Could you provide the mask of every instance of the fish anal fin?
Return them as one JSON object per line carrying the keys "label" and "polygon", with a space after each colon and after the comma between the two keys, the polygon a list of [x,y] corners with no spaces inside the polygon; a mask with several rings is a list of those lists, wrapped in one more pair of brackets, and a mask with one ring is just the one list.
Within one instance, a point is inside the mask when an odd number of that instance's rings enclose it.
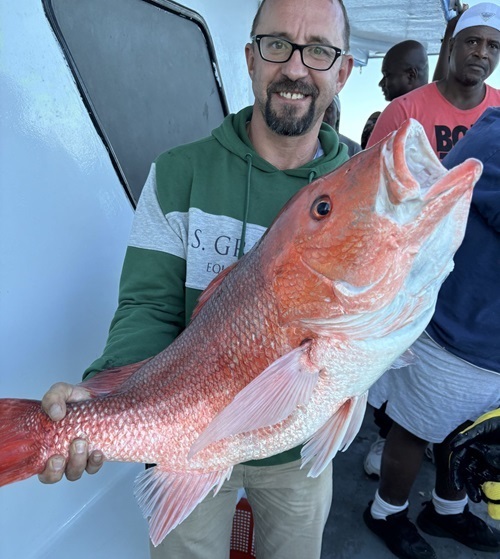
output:
{"label": "fish anal fin", "polygon": [[130,378],[133,374],[148,362],[152,358],[149,358],[142,361],[128,365],[105,370],[84,381],[78,385],[89,391],[92,397],[101,396],[112,393],[118,390],[124,382]]}
{"label": "fish anal fin", "polygon": [[135,480],[135,494],[144,517],[149,519],[149,527],[150,539],[155,547],[160,544],[167,534],[183,521],[208,494],[213,487],[217,493],[224,481],[230,477],[232,468],[221,471],[216,471],[204,473],[178,472],[173,472],[163,469],[161,465],[143,471]]}
{"label": "fish anal fin", "polygon": [[192,321],[212,295],[224,279],[237,264],[239,262],[236,262],[226,268],[222,271],[216,276],[199,296],[197,304],[194,309],[191,316],[191,321]]}
{"label": "fish anal fin", "polygon": [[310,477],[317,477],[334,457],[338,451],[345,451],[353,441],[361,426],[365,412],[368,392],[366,392],[360,396],[348,399],[341,406],[315,434],[311,438],[304,446],[301,452],[302,460],[302,468],[309,462],[313,462],[308,475]]}
{"label": "fish anal fin", "polygon": [[310,341],[296,348],[275,361],[264,371],[235,396],[232,402],[217,415],[195,442],[191,448],[187,458],[190,458],[213,442],[235,435],[274,425],[289,417],[300,404],[307,404],[318,381],[319,370],[311,371],[311,365],[307,366],[308,360],[302,357],[310,350]]}

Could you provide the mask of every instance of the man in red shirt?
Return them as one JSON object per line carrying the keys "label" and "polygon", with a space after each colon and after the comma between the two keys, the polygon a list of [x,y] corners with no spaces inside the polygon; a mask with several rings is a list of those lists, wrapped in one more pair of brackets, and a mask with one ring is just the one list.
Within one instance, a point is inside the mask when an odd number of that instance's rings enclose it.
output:
{"label": "man in red shirt", "polygon": [[450,43],[450,57],[447,77],[394,99],[381,114],[367,144],[368,148],[399,127],[407,118],[414,118],[422,124],[433,148],[441,160],[489,106],[500,106],[500,91],[485,84],[485,80],[490,76],[497,66],[500,58],[500,32],[498,28],[500,6],[490,3],[481,3],[467,10],[459,19]]}

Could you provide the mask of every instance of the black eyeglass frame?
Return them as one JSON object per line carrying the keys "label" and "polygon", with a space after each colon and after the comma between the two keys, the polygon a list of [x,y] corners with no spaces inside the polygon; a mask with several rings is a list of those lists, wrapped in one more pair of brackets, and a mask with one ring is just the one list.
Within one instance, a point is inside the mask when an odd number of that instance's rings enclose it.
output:
{"label": "black eyeglass frame", "polygon": [[[317,43],[306,44],[304,45],[294,43],[285,38],[273,35],[264,34],[252,35],[251,40],[257,44],[260,56],[264,60],[268,62],[280,64],[288,62],[292,57],[295,50],[299,50],[303,65],[311,69],[318,71],[329,71],[335,63],[341,56],[346,54],[346,51],[332,45]],[[261,48],[261,40],[267,37],[275,38],[290,44],[292,48],[288,58],[282,61],[270,60],[264,57]],[[303,55],[303,50],[307,48],[315,46],[333,49],[335,53],[335,56],[331,64],[326,68],[315,68],[305,63]]]}

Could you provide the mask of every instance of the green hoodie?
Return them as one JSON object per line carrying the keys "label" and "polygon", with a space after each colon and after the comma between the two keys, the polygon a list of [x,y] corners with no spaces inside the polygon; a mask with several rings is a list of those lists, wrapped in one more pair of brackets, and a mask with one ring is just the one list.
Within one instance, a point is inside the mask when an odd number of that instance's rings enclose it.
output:
{"label": "green hoodie", "polygon": [[[279,170],[255,153],[245,128],[252,115],[252,106],[235,114],[228,115],[210,137],[174,149],[161,155],[153,164],[139,201],[121,275],[118,307],[111,324],[107,343],[102,356],[93,363],[83,375],[87,378],[103,370],[140,361],[155,355],[167,347],[187,325],[201,292],[219,272],[233,263],[257,242],[283,206],[299,189],[316,178],[335,169],[348,158],[346,146],[340,143],[336,134],[328,125],[322,125],[319,136],[324,155],[296,169]],[[277,464],[299,459],[300,447],[276,456],[251,463],[257,465]]]}

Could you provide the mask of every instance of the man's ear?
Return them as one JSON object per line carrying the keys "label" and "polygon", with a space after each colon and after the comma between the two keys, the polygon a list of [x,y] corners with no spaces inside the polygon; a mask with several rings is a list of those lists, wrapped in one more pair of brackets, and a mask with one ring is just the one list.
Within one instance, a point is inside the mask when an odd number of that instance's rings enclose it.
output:
{"label": "man's ear", "polygon": [[245,54],[247,65],[248,72],[251,79],[253,79],[255,56],[254,52],[253,43],[247,43],[245,46]]}
{"label": "man's ear", "polygon": [[354,65],[354,59],[352,55],[346,54],[341,57],[341,65],[338,76],[336,93],[338,94],[342,89],[351,73]]}
{"label": "man's ear", "polygon": [[407,77],[408,75],[408,82],[410,83],[414,83],[418,78],[418,70],[419,69],[411,67],[413,68],[409,68],[406,72]]}

